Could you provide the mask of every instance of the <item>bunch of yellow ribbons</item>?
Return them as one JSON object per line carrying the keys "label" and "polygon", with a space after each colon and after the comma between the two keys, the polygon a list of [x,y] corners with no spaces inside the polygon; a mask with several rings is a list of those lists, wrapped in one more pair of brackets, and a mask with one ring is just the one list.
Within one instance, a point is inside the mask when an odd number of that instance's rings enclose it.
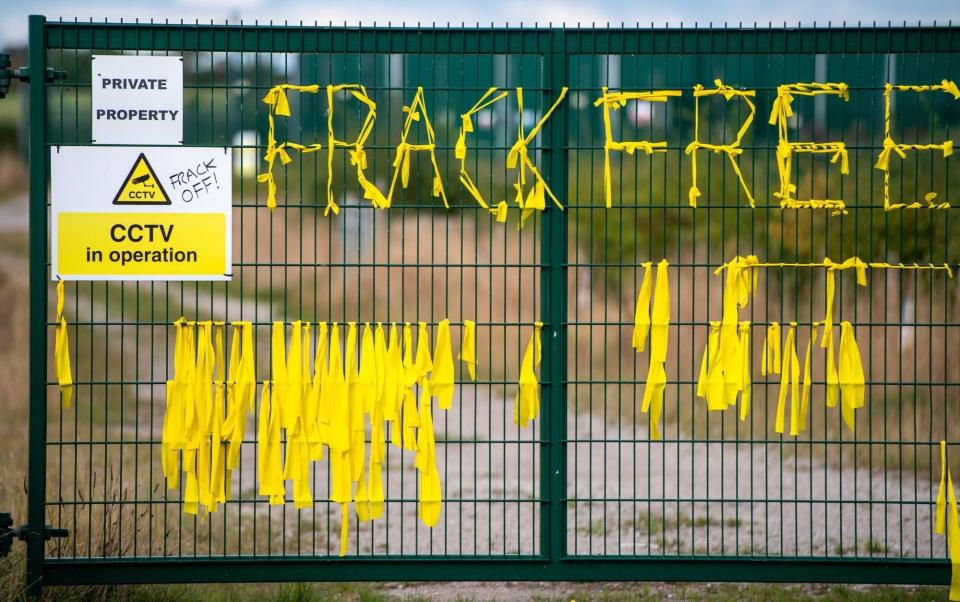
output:
{"label": "bunch of yellow ribbons", "polygon": [[[287,481],[291,481],[295,506],[299,509],[313,505],[310,463],[323,459],[323,445],[329,450],[332,480],[330,499],[341,506],[341,555],[346,554],[349,504],[353,501],[360,522],[382,517],[385,503],[382,474],[388,423],[391,444],[415,452],[420,482],[419,516],[426,526],[437,525],[442,500],[433,429],[432,400],[436,398],[440,410],[451,408],[455,384],[449,320],[443,320],[437,327],[436,347],[431,354],[427,324],[419,323],[415,361],[411,324],[399,326],[390,324],[389,339],[382,324],[364,324],[362,333],[354,321],[347,324],[346,344],[342,347],[339,324],[318,323],[315,352],[311,362],[312,335],[310,322],[293,321],[288,338],[286,323],[274,322],[271,332],[271,380],[263,382],[257,431],[259,495],[268,496],[270,504],[285,504]],[[184,511],[196,514],[200,505],[213,513],[230,488],[230,471],[237,468],[249,410],[253,410],[256,382],[252,328],[249,322],[234,322],[228,372],[224,381],[223,323],[176,321],[175,376],[168,383],[162,442],[163,469],[170,488],[177,488],[182,454],[182,469],[186,476]],[[460,357],[474,380],[476,371],[475,322],[465,321]],[[371,437],[369,461],[365,451],[366,421],[370,421]],[[414,385],[419,387],[420,406],[415,402]]]}
{"label": "bunch of yellow ribbons", "polygon": [[670,317],[670,299],[668,275],[668,262],[664,259],[659,262],[657,268],[655,293],[653,295],[652,316],[651,320],[652,262],[643,263],[644,273],[638,297],[635,313],[635,322],[632,339],[632,345],[638,353],[644,351],[649,332],[651,341],[649,365],[642,402],[642,412],[649,413],[651,438],[655,440],[661,439],[659,425],[667,379],[664,367],[668,341]]}
{"label": "bunch of yellow ribbons", "polygon": [[176,322],[176,339],[174,361],[174,379],[167,381],[165,413],[162,432],[161,451],[163,471],[170,489],[178,488],[181,465],[186,478],[183,503],[185,512],[196,515],[201,504],[208,512],[216,512],[218,504],[226,502],[226,491],[230,489],[231,471],[239,467],[240,449],[245,433],[248,411],[253,411],[256,383],[252,325],[248,322],[233,322],[229,370],[225,366],[223,331],[226,325],[222,322],[188,322],[182,318]]}

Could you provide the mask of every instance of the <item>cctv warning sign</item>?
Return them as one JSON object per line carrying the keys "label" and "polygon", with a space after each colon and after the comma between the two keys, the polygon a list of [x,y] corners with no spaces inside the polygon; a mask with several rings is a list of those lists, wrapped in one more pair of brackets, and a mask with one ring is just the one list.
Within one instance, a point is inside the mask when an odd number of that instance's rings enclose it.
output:
{"label": "cctv warning sign", "polygon": [[171,204],[170,200],[152,168],[144,153],[140,153],[114,199],[112,204],[135,204],[140,205]]}
{"label": "cctv warning sign", "polygon": [[53,279],[76,280],[228,280],[231,275],[231,156],[224,148],[132,147],[82,147],[55,147],[51,154],[52,224],[51,275]]}

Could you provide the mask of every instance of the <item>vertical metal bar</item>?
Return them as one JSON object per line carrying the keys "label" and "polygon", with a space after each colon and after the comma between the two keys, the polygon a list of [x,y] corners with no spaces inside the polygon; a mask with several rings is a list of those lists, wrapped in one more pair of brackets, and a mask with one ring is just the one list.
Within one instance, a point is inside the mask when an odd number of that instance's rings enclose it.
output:
{"label": "vertical metal bar", "polygon": [[[567,361],[566,332],[567,311],[566,304],[567,240],[566,213],[552,207],[544,212],[541,245],[541,314],[543,322],[543,360],[542,367],[541,474],[540,495],[546,504],[546,511],[541,512],[540,541],[540,554],[547,557],[554,563],[562,562],[566,545],[566,523],[564,499],[566,495],[566,371]],[[567,126],[567,109],[562,105],[545,125],[545,146],[549,154],[546,177],[560,193],[561,202],[566,202],[568,196],[566,154]],[[549,51],[544,56],[547,98],[558,98],[567,70],[568,58],[565,45],[565,30],[552,29]]]}
{"label": "vertical metal bar", "polygon": [[46,123],[46,53],[44,36],[45,17],[32,14],[29,18],[29,68],[31,77],[29,91],[29,203],[30,287],[29,331],[30,377],[28,508],[28,525],[26,589],[27,596],[40,598],[42,590],[44,548],[46,453],[46,393],[47,333],[46,329],[47,297],[47,151],[45,145]]}

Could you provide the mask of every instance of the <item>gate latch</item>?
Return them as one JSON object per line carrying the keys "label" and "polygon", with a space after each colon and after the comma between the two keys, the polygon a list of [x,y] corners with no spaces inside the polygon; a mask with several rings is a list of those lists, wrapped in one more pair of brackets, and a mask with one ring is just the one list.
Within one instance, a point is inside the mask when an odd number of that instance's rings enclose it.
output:
{"label": "gate latch", "polygon": [[[10,55],[5,53],[0,53],[0,99],[5,98],[9,90],[10,84],[14,78],[25,83],[30,83],[30,71],[29,67],[11,68],[11,62]],[[47,67],[45,75],[45,83],[50,83],[59,80],[66,79],[67,73],[63,70],[59,70]]]}
{"label": "gate latch", "polygon": [[[21,541],[26,541],[29,536],[29,527],[25,525],[13,529],[13,521],[11,513],[0,513],[0,557],[6,557],[10,552],[12,547],[12,543],[15,538]],[[69,533],[67,529],[57,528],[53,528],[49,525],[44,525],[43,541],[47,541],[53,538],[60,538],[67,537]]]}

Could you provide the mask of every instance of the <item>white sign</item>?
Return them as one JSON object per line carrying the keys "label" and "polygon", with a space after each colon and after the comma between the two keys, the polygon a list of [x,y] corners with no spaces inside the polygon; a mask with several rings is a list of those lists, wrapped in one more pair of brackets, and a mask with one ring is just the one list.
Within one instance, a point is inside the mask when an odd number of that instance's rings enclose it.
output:
{"label": "white sign", "polygon": [[232,163],[229,151],[223,148],[59,146],[51,149],[51,275],[53,279],[74,280],[230,280],[232,262],[231,195],[232,185]]}
{"label": "white sign", "polygon": [[128,56],[94,55],[91,62],[92,108],[92,139],[95,144],[183,144],[183,62],[180,56]]}

